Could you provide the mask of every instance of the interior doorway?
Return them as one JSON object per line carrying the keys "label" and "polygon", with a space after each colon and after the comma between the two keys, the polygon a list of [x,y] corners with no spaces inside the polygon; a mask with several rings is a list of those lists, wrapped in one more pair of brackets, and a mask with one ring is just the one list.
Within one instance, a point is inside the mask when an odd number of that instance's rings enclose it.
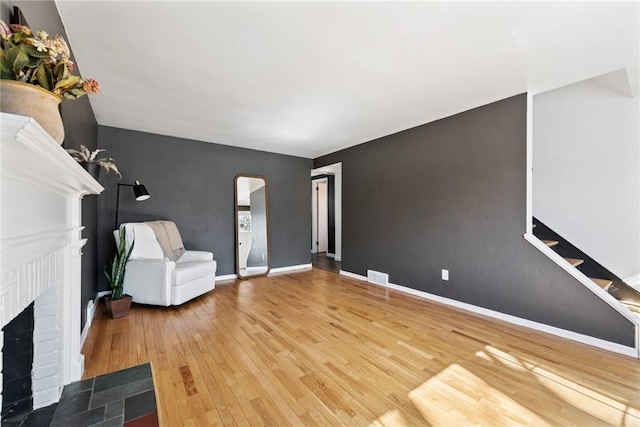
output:
{"label": "interior doorway", "polygon": [[342,163],[338,163],[311,171],[312,199],[312,229],[311,244],[312,266],[319,268],[339,272],[341,263],[342,207]]}
{"label": "interior doorway", "polygon": [[329,217],[328,213],[328,180],[326,177],[312,181],[312,193],[314,197],[312,199],[312,244],[311,253],[327,253],[328,249],[328,221]]}

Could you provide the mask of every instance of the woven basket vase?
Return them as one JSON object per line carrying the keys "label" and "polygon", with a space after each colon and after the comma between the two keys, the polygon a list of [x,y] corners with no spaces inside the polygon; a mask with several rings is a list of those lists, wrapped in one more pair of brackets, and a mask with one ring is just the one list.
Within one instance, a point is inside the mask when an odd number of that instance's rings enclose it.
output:
{"label": "woven basket vase", "polygon": [[37,121],[40,125],[58,144],[62,144],[64,137],[64,128],[58,107],[61,101],[60,97],[41,87],[16,81],[4,79],[0,81],[0,111],[8,113],[31,117]]}

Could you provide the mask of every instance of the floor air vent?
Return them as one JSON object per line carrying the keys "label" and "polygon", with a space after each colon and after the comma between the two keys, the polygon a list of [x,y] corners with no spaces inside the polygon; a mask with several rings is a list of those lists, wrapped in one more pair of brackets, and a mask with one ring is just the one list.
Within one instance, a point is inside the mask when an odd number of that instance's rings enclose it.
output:
{"label": "floor air vent", "polygon": [[385,286],[389,285],[388,284],[388,274],[371,270],[367,270],[367,278],[368,282],[369,282]]}

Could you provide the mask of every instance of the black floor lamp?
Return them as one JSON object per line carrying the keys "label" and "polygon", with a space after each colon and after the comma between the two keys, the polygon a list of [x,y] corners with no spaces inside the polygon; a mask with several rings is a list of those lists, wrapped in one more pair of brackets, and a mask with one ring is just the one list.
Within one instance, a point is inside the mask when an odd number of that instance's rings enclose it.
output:
{"label": "black floor lamp", "polygon": [[126,184],[118,183],[117,188],[116,209],[115,224],[114,229],[118,229],[119,202],[120,192],[120,187],[123,186],[133,187],[134,196],[136,201],[143,201],[149,199],[150,195],[146,188],[139,181],[135,181],[134,184]]}

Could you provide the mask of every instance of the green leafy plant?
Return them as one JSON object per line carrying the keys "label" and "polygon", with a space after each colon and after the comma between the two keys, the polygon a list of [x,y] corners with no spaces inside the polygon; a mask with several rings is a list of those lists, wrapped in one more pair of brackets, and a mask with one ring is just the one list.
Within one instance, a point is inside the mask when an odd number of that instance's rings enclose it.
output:
{"label": "green leafy plant", "polygon": [[121,178],[123,178],[117,167],[113,158],[97,158],[97,155],[101,152],[107,151],[103,149],[97,149],[92,152],[83,145],[81,145],[81,150],[69,149],[65,150],[79,163],[94,163],[98,165],[104,169],[108,172],[113,171]]}
{"label": "green leafy plant", "polygon": [[112,291],[111,298],[113,300],[118,300],[123,298],[123,282],[126,265],[134,247],[134,242],[133,240],[127,252],[126,248],[126,230],[124,227],[120,229],[119,242],[116,255],[115,256],[111,266],[111,272],[109,272],[105,265],[104,273]]}
{"label": "green leafy plant", "polygon": [[18,25],[8,25],[0,19],[0,40],[2,48],[0,52],[0,79],[13,80],[38,86],[67,99],[76,99],[88,93],[100,93],[99,83],[93,79],[84,80],[79,76],[71,74],[76,68],[74,62],[70,60],[70,50],[65,40],[59,34],[52,38],[44,31],[39,31],[34,35],[29,27]]}

